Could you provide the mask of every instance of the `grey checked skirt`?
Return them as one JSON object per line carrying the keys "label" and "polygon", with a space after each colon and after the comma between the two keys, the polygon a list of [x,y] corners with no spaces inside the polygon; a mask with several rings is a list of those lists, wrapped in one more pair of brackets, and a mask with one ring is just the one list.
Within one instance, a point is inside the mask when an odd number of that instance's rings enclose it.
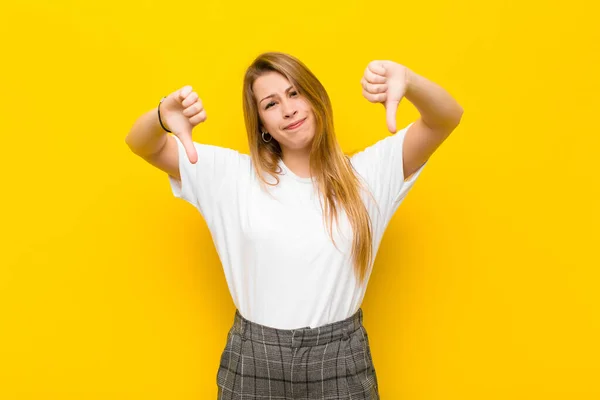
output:
{"label": "grey checked skirt", "polygon": [[379,399],[377,378],[373,364],[367,333],[362,323],[363,316],[361,307],[355,314],[347,319],[315,328],[307,327],[289,330],[278,329],[261,325],[247,320],[236,310],[233,326],[229,331],[225,348],[222,354],[217,375],[218,400],[249,399],[277,400],[288,399],[345,399],[350,400]]}

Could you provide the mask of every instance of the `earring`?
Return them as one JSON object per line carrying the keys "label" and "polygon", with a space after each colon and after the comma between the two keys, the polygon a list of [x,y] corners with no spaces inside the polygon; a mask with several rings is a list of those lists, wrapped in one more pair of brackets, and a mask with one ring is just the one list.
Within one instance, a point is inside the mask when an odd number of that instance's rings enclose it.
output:
{"label": "earring", "polygon": [[[263,132],[262,133],[262,137],[263,141],[267,143],[271,141],[272,140],[272,136],[267,132],[265,131]],[[265,138],[265,134],[268,134],[269,136],[269,140],[266,140]]]}

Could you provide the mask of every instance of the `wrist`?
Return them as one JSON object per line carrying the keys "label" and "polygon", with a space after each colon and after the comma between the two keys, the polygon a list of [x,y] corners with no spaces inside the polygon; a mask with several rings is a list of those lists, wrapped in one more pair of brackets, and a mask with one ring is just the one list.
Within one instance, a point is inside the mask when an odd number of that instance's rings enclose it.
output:
{"label": "wrist", "polygon": [[406,92],[407,94],[413,90],[414,86],[415,78],[416,78],[415,74],[412,70],[407,67],[405,67],[405,82]]}
{"label": "wrist", "polygon": [[158,107],[157,106],[157,111],[159,123],[163,129],[164,130],[167,132],[172,133],[172,132],[165,122],[163,117],[161,116],[160,107],[163,102],[166,98],[167,97],[163,97],[160,101]]}

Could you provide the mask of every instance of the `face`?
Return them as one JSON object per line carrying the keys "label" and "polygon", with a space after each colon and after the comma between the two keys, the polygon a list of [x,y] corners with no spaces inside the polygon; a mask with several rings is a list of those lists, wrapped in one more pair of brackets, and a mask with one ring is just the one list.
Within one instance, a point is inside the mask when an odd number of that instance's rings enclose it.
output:
{"label": "face", "polygon": [[[262,75],[254,81],[253,89],[259,112],[261,132],[266,131],[281,145],[282,149],[297,150],[303,150],[310,149],[310,145],[314,136],[314,116],[310,104],[302,94],[282,75],[276,72],[271,71]],[[299,126],[288,127],[288,125],[304,120]]]}

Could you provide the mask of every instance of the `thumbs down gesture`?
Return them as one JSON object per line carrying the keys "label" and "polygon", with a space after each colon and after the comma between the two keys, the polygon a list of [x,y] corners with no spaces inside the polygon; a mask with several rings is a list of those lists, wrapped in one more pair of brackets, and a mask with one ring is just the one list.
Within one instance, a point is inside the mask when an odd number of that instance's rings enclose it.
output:
{"label": "thumbs down gesture", "polygon": [[388,130],[395,135],[396,131],[396,115],[398,107],[407,90],[408,68],[404,66],[394,62],[386,60],[374,60],[369,63],[361,80],[361,84],[363,88],[363,96],[372,103],[382,103],[386,111],[386,119]]}

